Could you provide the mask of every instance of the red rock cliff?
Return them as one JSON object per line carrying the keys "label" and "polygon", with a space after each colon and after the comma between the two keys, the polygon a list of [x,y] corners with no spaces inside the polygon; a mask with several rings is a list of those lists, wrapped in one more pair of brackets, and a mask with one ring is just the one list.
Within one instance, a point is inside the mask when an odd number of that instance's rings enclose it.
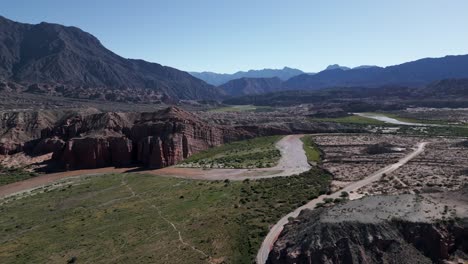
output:
{"label": "red rock cliff", "polygon": [[137,114],[133,113],[108,113],[92,115],[85,117],[74,117],[73,119],[64,121],[63,125],[55,128],[49,134],[60,137],[66,142],[64,147],[56,150],[53,156],[55,160],[59,161],[66,169],[93,168],[111,166],[127,166],[131,164],[139,164],[153,168],[158,168],[173,165],[193,154],[211,147],[220,145],[228,141],[252,137],[253,134],[242,129],[237,130],[232,128],[210,125],[204,122],[195,115],[175,107],[171,107],[158,112]]}

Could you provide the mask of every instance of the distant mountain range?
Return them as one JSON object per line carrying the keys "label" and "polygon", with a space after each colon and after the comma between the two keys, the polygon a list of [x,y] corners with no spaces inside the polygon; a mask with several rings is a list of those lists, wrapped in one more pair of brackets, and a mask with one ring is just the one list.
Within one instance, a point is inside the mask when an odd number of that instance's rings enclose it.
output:
{"label": "distant mountain range", "polygon": [[244,78],[246,77],[238,79],[232,80],[218,87],[226,94],[230,96],[255,95],[262,94],[281,90],[283,82],[277,77],[269,78]]}
{"label": "distant mountain range", "polygon": [[[299,90],[317,90],[325,88],[338,87],[361,87],[376,88],[384,86],[402,86],[418,88],[438,80],[468,78],[468,55],[459,55],[457,56],[448,56],[440,58],[426,58],[393,66],[385,67],[371,66],[365,65],[353,68],[346,67],[335,64],[328,66],[325,70],[315,74],[302,74],[291,78],[279,84],[276,83],[273,87],[263,80],[245,82],[235,82],[237,91],[230,84],[230,89],[226,90],[224,86],[220,86],[227,94],[233,96],[255,94],[262,90],[261,84],[264,83],[264,90],[272,92],[278,91]],[[246,86],[252,86],[252,82],[256,83],[256,89],[251,89]]]}
{"label": "distant mountain range", "polygon": [[[232,80],[240,79],[245,78],[272,78],[277,77],[282,81],[286,81],[291,78],[300,75],[305,74],[309,75],[313,75],[316,73],[307,73],[301,70],[287,67],[282,68],[284,69],[267,69],[259,70],[239,71],[233,74],[223,74],[212,72],[188,72],[195,77],[203,80],[208,83],[216,86],[220,86]],[[340,69],[345,70],[370,68],[377,67],[379,66],[374,66],[364,65],[353,68],[350,68],[345,66],[341,66],[337,64],[333,64],[328,66],[324,71],[331,70]]]}
{"label": "distant mountain range", "polygon": [[325,70],[325,71],[330,70],[334,70],[338,69],[345,70],[350,70],[351,68],[345,66],[341,66],[337,64],[332,64],[334,65],[329,65]]}
{"label": "distant mountain range", "polygon": [[[342,106],[349,105],[351,108],[346,109],[346,112],[353,112],[372,111],[385,108],[394,110],[420,106],[421,107],[468,107],[468,78],[463,79],[447,79],[436,81],[422,87],[386,86],[379,87],[378,89],[369,87],[343,87],[329,88],[317,90],[284,90],[260,94],[253,94],[229,98],[223,102],[227,104],[238,105],[285,106],[304,104],[318,104],[334,106],[338,103]],[[367,108],[372,104],[372,108]]]}
{"label": "distant mountain range", "polygon": [[[292,90],[315,90],[332,87],[363,87],[374,88],[388,86],[422,87],[432,82],[447,79],[468,78],[468,55],[448,56],[441,58],[428,58],[389,67],[365,66],[350,68],[335,64],[316,74],[305,73],[300,70],[291,68],[254,70],[232,74],[220,74],[207,72],[199,73],[189,73],[155,63],[124,58],[105,48],[96,37],[75,27],[66,27],[58,24],[42,23],[34,25],[15,22],[0,16],[0,92],[17,91],[31,93],[37,93],[85,99],[97,99],[127,102],[154,102],[165,101],[211,99]],[[455,82],[445,85],[457,85]]]}
{"label": "distant mountain range", "polygon": [[[219,90],[183,71],[142,60],[127,59],[119,56],[104,47],[96,37],[75,27],[66,27],[58,24],[42,23],[35,25],[19,23],[12,21],[0,16],[0,81],[14,82],[27,86],[37,84],[44,84],[55,92],[59,92],[55,87],[60,88],[61,93],[65,90],[70,93],[81,88],[83,91],[79,96],[88,94],[97,98],[117,90],[121,93],[126,92],[126,96],[132,97],[136,91],[169,97],[175,99],[191,99],[220,98]],[[41,90],[43,86],[38,86],[37,91]]]}
{"label": "distant mountain range", "polygon": [[336,68],[320,72],[314,75],[303,74],[292,78],[286,81],[283,85],[283,89],[290,90],[313,90],[330,87],[350,87],[354,86],[371,87],[378,87],[386,85],[394,85],[414,87],[420,87],[437,80],[453,78],[468,78],[468,55],[460,55],[458,56],[448,56],[441,58],[427,58],[401,64],[384,68],[372,66],[359,67],[352,69],[348,69]]}
{"label": "distant mountain range", "polygon": [[233,74],[223,74],[211,72],[189,72],[194,76],[210,84],[217,86],[224,84],[232,80],[244,78],[271,78],[276,77],[283,81],[287,80],[292,77],[300,75],[305,74],[303,71],[293,68],[285,67],[282,69],[268,69],[258,70],[240,71]]}
{"label": "distant mountain range", "polygon": [[379,68],[378,66],[370,65],[363,65],[352,68],[344,66],[343,66],[336,64],[332,64],[334,65],[330,65],[323,71],[332,70],[340,69],[345,71],[353,69],[360,69],[375,68]]}

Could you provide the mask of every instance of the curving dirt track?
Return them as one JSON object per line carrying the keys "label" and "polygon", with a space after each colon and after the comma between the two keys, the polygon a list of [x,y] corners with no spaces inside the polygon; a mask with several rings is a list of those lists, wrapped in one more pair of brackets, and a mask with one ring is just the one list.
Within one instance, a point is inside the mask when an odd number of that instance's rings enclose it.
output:
{"label": "curving dirt track", "polygon": [[0,187],[0,198],[6,197],[12,195],[33,190],[47,185],[65,178],[86,176],[89,175],[100,175],[110,173],[122,173],[126,172],[129,168],[119,168],[107,167],[109,168],[104,168],[84,170],[79,170],[47,174],[21,181],[5,185]]}
{"label": "curving dirt track", "polygon": [[208,180],[237,180],[267,178],[282,176],[288,176],[304,172],[310,169],[303,147],[302,141],[299,139],[304,135],[289,135],[282,138],[276,145],[282,154],[277,166],[271,168],[259,169],[197,169],[169,167],[155,170],[138,170],[138,168],[116,168],[112,167],[84,170],[79,170],[48,174],[22,181],[2,186],[0,186],[0,198],[37,189],[62,179],[72,177],[77,177],[89,175],[99,175],[111,173],[120,173],[133,172],[157,175],[161,176],[182,178]]}
{"label": "curving dirt track", "polygon": [[304,135],[289,135],[282,138],[275,146],[281,151],[281,157],[277,165],[271,168],[249,169],[211,169],[189,168],[185,168],[169,167],[156,170],[144,171],[147,173],[163,176],[168,176],[182,178],[213,180],[223,180],[227,179],[232,180],[256,179],[263,178],[268,178],[282,176],[288,176],[301,173],[310,170],[311,166],[309,165],[303,148],[303,144],[300,138]]}
{"label": "curving dirt track", "polygon": [[303,209],[314,209],[317,204],[321,202],[326,198],[339,198],[342,191],[348,192],[355,191],[367,185],[380,179],[383,174],[392,172],[404,165],[409,161],[424,151],[425,147],[429,142],[421,142],[416,146],[415,150],[397,162],[386,167],[378,171],[359,181],[354,182],[342,189],[329,195],[322,195],[293,211],[282,218],[272,227],[262,243],[260,250],[258,252],[256,260],[258,264],[264,264],[266,261],[273,245],[283,229],[284,225],[288,223],[290,217],[296,218]]}

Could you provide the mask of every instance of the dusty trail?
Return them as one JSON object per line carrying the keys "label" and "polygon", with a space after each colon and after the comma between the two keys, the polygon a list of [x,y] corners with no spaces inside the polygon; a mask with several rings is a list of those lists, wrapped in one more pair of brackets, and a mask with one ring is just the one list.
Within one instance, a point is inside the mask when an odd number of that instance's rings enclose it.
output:
{"label": "dusty trail", "polygon": [[111,167],[95,169],[79,170],[48,174],[2,186],[0,186],[0,198],[31,191],[51,184],[58,181],[66,178],[108,174],[111,173],[118,173],[135,172],[162,176],[193,179],[208,180],[237,180],[267,178],[282,176],[289,176],[307,171],[311,168],[307,161],[303,147],[302,141],[299,139],[304,135],[288,135],[279,140],[276,146],[281,151],[281,157],[277,166],[271,168],[257,169],[197,169],[169,167],[155,170],[138,170],[138,168],[117,168]]}
{"label": "dusty trail", "polygon": [[396,163],[390,165],[378,171],[359,181],[352,183],[344,188],[330,195],[322,195],[293,211],[282,218],[272,227],[262,243],[260,250],[258,252],[256,260],[258,264],[264,264],[266,261],[273,245],[283,229],[285,224],[287,224],[290,217],[296,218],[303,209],[314,209],[317,204],[321,202],[326,198],[339,198],[342,192],[353,192],[367,185],[380,179],[383,174],[392,172],[404,165],[409,161],[424,151],[425,147],[429,142],[423,142],[418,144],[416,149],[400,160]]}
{"label": "dusty trail", "polygon": [[111,173],[123,173],[129,170],[126,168],[119,168],[107,167],[109,168],[104,168],[84,170],[79,170],[47,174],[39,176],[22,181],[0,186],[0,198],[6,197],[11,195],[28,192],[46,186],[63,179],[68,178],[75,177],[92,176],[96,176]]}
{"label": "dusty trail", "polygon": [[181,244],[190,248],[196,252],[207,258],[211,260],[211,256],[210,256],[204,252],[192,245],[184,241],[181,231],[177,228],[175,224],[169,220],[164,216],[163,215],[161,210],[153,204],[148,201],[135,192],[131,186],[126,182],[125,177],[125,175],[122,179],[122,183],[129,191],[132,195],[132,197],[136,197],[153,209],[155,209],[158,213],[159,217],[165,221],[165,222],[171,226],[175,233],[176,232],[177,232],[179,241]]}
{"label": "dusty trail", "polygon": [[257,179],[262,178],[269,178],[281,176],[288,176],[301,173],[310,170],[311,166],[309,165],[303,148],[303,144],[300,138],[304,135],[288,135],[279,140],[276,146],[281,151],[281,157],[277,165],[270,168],[248,169],[211,169],[189,168],[185,168],[169,167],[157,170],[145,171],[147,173],[163,176],[168,176],[180,178],[211,180],[223,180],[227,179],[232,180]]}

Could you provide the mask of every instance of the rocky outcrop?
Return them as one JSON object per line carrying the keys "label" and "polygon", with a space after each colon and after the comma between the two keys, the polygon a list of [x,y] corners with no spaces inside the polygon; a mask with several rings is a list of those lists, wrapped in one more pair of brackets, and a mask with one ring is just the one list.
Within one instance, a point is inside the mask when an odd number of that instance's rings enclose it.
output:
{"label": "rocky outcrop", "polygon": [[136,143],[137,161],[149,167],[158,168],[173,165],[195,153],[205,150],[211,147],[220,145],[226,142],[238,139],[250,137],[254,134],[241,129],[236,130],[232,128],[210,125],[202,121],[192,114],[174,107],[155,113],[143,113],[140,118],[131,129],[130,134],[130,138]]}
{"label": "rocky outcrop", "polygon": [[129,139],[122,137],[110,137],[104,138],[86,137],[84,138],[75,138],[70,140],[66,143],[64,148],[54,153],[54,159],[59,160],[66,169],[71,169],[94,168],[110,166],[128,166],[132,161],[132,143]]}
{"label": "rocky outcrop", "polygon": [[0,154],[11,154],[15,152],[23,151],[31,155],[39,155],[51,153],[56,165],[62,168],[69,169],[95,168],[109,166],[143,166],[151,168],[158,168],[173,165],[194,154],[212,147],[236,140],[246,139],[258,136],[281,135],[296,133],[306,133],[326,131],[334,128],[310,124],[295,124],[291,122],[258,124],[253,121],[242,124],[219,124],[211,121],[216,118],[201,117],[176,107],[170,107],[159,111],[139,113],[135,112],[100,112],[95,109],[84,109],[77,111],[55,111],[7,112],[3,115],[5,120],[15,120],[14,122],[4,121],[3,135],[0,142]]}
{"label": "rocky outcrop", "polygon": [[63,140],[57,137],[51,137],[53,138],[48,138],[42,139],[35,145],[32,151],[33,156],[34,155],[39,155],[48,153],[52,153],[61,149],[64,147],[65,143]]}
{"label": "rocky outcrop", "polygon": [[235,129],[229,127],[210,125],[200,119],[195,115],[175,107],[171,107],[160,111],[149,113],[102,113],[85,116],[75,116],[62,120],[61,124],[42,133],[48,136],[62,139],[66,143],[63,148],[56,149],[52,158],[67,169],[95,168],[109,166],[128,166],[132,164],[153,168],[160,168],[173,165],[193,154],[211,147],[220,145],[229,141],[253,137],[254,134],[243,129]]}
{"label": "rocky outcrop", "polygon": [[[321,263],[325,264],[340,263],[441,263],[448,260],[468,259],[468,242],[467,188],[458,192],[418,196],[410,195],[370,197],[329,208],[323,208],[303,211],[300,216],[287,225],[276,242],[269,256],[267,263],[271,264],[288,263]],[[453,211],[442,208],[458,208]]]}
{"label": "rocky outcrop", "polygon": [[52,127],[54,124],[56,117],[54,112],[50,111],[43,111],[39,112],[35,111],[13,112],[0,112],[0,154],[6,155],[9,154],[13,154],[24,150],[25,143],[32,140],[39,139],[41,136],[41,130]]}
{"label": "rocky outcrop", "polygon": [[100,112],[92,107],[86,109],[81,109],[76,111],[72,110],[62,110],[56,111],[52,110],[34,111],[29,110],[19,111],[6,111],[0,112],[0,155],[6,155],[24,151],[30,154],[37,155],[52,152],[64,145],[55,139],[68,139],[73,135],[57,132],[57,127],[63,127],[63,124],[75,118],[85,118],[90,115]]}

